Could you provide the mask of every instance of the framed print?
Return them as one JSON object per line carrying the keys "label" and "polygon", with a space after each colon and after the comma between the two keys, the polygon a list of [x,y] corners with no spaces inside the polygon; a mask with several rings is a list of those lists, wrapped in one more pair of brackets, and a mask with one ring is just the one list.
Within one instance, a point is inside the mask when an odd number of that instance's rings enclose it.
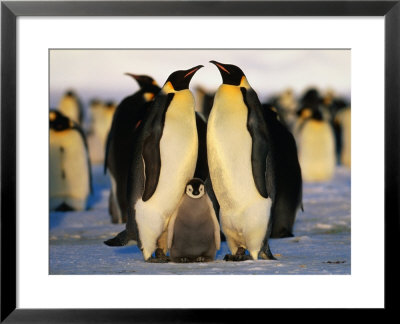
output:
{"label": "framed print", "polygon": [[[1,149],[2,164],[1,185],[1,320],[7,322],[82,322],[95,321],[112,322],[181,320],[187,322],[209,320],[203,309],[212,309],[215,321],[226,320],[234,309],[249,309],[261,312],[271,308],[391,308],[394,302],[388,297],[396,281],[393,271],[391,247],[398,232],[398,189],[399,25],[400,5],[398,1],[128,1],[124,2],[4,1],[1,7],[2,34]],[[125,229],[122,217],[113,224],[112,195],[115,178],[110,177],[110,164],[106,161],[107,175],[103,169],[107,133],[96,132],[95,120],[101,118],[95,105],[114,108],[141,85],[136,74],[149,74],[161,88],[175,71],[186,70],[184,77],[193,76],[190,86],[197,104],[214,95],[221,83],[236,68],[242,71],[240,86],[246,77],[246,91],[254,90],[261,103],[280,117],[279,122],[291,119],[282,115],[282,94],[286,86],[291,86],[299,102],[319,90],[317,107],[322,106],[320,97],[328,100],[329,87],[335,88],[344,108],[351,106],[351,168],[334,152],[335,181],[313,183],[309,176],[315,167],[308,168],[299,155],[303,179],[303,200],[296,208],[305,210],[297,215],[293,237],[270,240],[271,252],[278,260],[223,261],[230,254],[231,242],[223,240],[213,262],[156,264],[135,245],[114,248],[102,244]],[[53,143],[48,126],[48,108],[59,107],[63,97],[73,97],[69,87],[76,91],[86,106],[86,122],[80,126],[87,137],[91,176],[82,173],[87,163],[70,168],[79,171],[79,180],[91,179],[94,191],[86,202],[90,210],[68,213],[67,208],[86,208],[71,200],[55,200],[52,211],[53,179],[49,143]],[[299,127],[294,122],[291,130],[306,131],[305,121]],[[64,144],[56,149],[57,154],[67,154]],[[135,122],[136,127],[146,127],[145,118]],[[64,179],[69,172],[64,165],[60,173]],[[315,119],[320,121],[325,119],[323,110]],[[216,94],[210,107],[218,107]],[[116,121],[108,118],[108,128]],[[249,259],[259,255],[249,251]],[[302,295],[287,294],[292,290]],[[168,115],[162,125],[168,125]],[[97,157],[89,156],[99,150]]]}

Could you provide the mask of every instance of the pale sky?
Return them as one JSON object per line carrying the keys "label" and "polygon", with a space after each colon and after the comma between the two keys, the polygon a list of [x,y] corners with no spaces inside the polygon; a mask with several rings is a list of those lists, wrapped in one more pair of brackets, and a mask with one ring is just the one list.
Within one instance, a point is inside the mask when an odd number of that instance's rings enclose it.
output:
{"label": "pale sky", "polygon": [[138,90],[135,80],[123,74],[127,72],[138,74],[146,74],[154,78],[161,86],[171,73],[177,70],[184,70],[200,64],[206,66],[198,71],[191,81],[190,89],[194,89],[198,84],[214,92],[221,83],[221,77],[216,67],[208,61],[215,60],[223,63],[234,64],[240,67],[246,75],[249,82],[259,96],[261,101],[278,92],[290,87],[299,95],[309,87],[314,86],[323,91],[330,88],[340,95],[350,97],[351,77],[351,55],[350,50],[206,50],[50,50],[50,106],[55,108],[63,92],[69,89],[75,90],[86,106],[92,98],[118,101]]}

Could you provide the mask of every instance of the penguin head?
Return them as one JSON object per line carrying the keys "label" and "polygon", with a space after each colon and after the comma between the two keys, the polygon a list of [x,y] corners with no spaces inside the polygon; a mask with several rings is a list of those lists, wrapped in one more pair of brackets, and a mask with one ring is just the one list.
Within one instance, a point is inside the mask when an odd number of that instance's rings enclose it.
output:
{"label": "penguin head", "polygon": [[213,60],[209,63],[213,63],[219,70],[223,80],[223,84],[238,86],[242,83],[243,76],[245,78],[246,78],[242,70],[238,67],[234,65],[230,64],[223,64]]}
{"label": "penguin head", "polygon": [[159,90],[160,89],[157,83],[152,77],[145,75],[139,75],[130,73],[126,73],[124,74],[130,76],[136,80],[140,87],[140,88],[146,92],[152,92],[152,90],[157,89]]}
{"label": "penguin head", "polygon": [[72,128],[73,126],[73,122],[67,117],[58,111],[53,109],[52,108],[49,112],[50,129],[52,129],[56,131],[61,131]]}
{"label": "penguin head", "polygon": [[188,89],[189,85],[190,82],[193,76],[199,69],[203,67],[203,65],[198,65],[198,66],[191,68],[187,70],[182,70],[176,71],[171,74],[170,75],[165,83],[164,87],[171,87],[172,85],[173,90],[178,91]]}
{"label": "penguin head", "polygon": [[89,104],[90,108],[91,109],[95,109],[102,108],[103,106],[103,102],[100,100],[96,98],[94,99],[92,99]]}
{"label": "penguin head", "polygon": [[114,110],[116,108],[116,104],[112,101],[109,101],[105,103],[104,107],[108,110]]}
{"label": "penguin head", "polygon": [[205,194],[205,190],[204,183],[201,179],[197,178],[193,178],[187,183],[185,193],[190,197],[196,199],[200,198]]}

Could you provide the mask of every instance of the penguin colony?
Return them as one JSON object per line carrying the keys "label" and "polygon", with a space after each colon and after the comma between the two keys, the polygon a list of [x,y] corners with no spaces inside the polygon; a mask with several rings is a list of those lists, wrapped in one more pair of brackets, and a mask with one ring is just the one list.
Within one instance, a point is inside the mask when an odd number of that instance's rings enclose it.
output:
{"label": "penguin colony", "polygon": [[[121,101],[118,106],[94,100],[90,103],[91,123],[88,130],[89,150],[83,130],[83,114],[81,102],[73,91],[67,91],[60,101],[58,110],[50,110],[50,209],[58,211],[86,209],[91,189],[90,157],[93,163],[104,162],[104,172],[108,174],[111,181],[109,212],[112,223],[125,223],[125,230],[104,243],[109,246],[123,246],[134,240],[147,262],[209,262],[214,260],[222,239],[226,240],[230,251],[223,259],[227,261],[275,259],[269,247],[269,238],[293,237],[293,228],[298,210],[302,208],[302,181],[326,181],[331,179],[337,162],[350,167],[351,161],[350,106],[330,92],[323,96],[315,89],[309,89],[299,101],[290,89],[262,104],[240,67],[215,61],[210,61],[219,71],[223,82],[214,94],[198,86],[194,96],[189,89],[190,80],[204,66],[200,65],[171,73],[161,88],[150,76],[126,73],[139,84],[139,90]],[[96,156],[88,153],[97,149],[101,153]]]}

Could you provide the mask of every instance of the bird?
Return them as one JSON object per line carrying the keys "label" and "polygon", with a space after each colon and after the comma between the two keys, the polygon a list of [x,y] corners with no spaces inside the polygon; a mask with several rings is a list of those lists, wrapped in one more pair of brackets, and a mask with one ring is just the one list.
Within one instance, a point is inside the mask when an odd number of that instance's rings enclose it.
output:
{"label": "bird", "polygon": [[108,134],[105,151],[104,166],[104,174],[108,169],[111,182],[111,189],[109,199],[109,211],[112,223],[126,223],[127,219],[127,210],[128,206],[127,197],[127,180],[136,138],[138,133],[138,128],[145,118],[150,108],[151,102],[161,89],[152,77],[145,75],[138,75],[129,73],[128,75],[138,82],[140,89],[133,94],[123,99],[117,107],[113,117],[110,130]]}
{"label": "bird", "polygon": [[149,113],[144,122],[136,142],[128,180],[127,192],[129,205],[126,229],[113,238],[104,243],[110,246],[120,246],[125,245],[131,240],[136,240],[142,252],[144,260],[148,262],[168,262],[167,254],[167,225],[181,198],[187,183],[193,177],[196,166],[198,151],[198,138],[196,126],[195,103],[193,95],[188,88],[193,75],[203,66],[199,65],[189,69],[176,71],[169,75],[159,94],[155,98]]}

